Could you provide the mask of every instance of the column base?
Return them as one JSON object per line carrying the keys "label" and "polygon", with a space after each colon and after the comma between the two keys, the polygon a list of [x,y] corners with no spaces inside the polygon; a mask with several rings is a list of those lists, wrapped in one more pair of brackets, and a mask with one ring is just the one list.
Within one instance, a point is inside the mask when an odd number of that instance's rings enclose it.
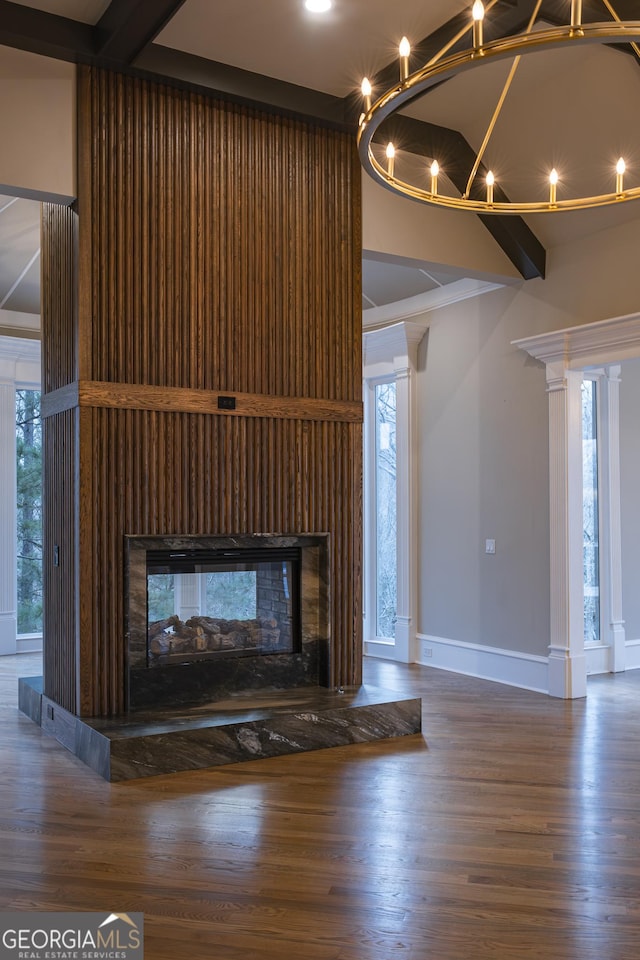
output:
{"label": "column base", "polygon": [[415,660],[413,654],[415,649],[416,641],[415,635],[412,630],[412,617],[397,616],[395,627],[395,652],[394,659],[400,662],[409,663]]}
{"label": "column base", "polygon": [[8,613],[0,613],[0,656],[5,655],[14,655],[17,651],[17,623],[16,616],[14,612]]}
{"label": "column base", "polygon": [[586,657],[584,653],[572,654],[567,648],[555,648],[551,647],[549,656],[548,669],[548,692],[550,696],[566,699],[575,699],[587,696],[587,682]]}
{"label": "column base", "polygon": [[624,621],[619,621],[611,623],[611,630],[610,634],[611,640],[611,672],[623,672],[626,668],[626,638],[624,625]]}

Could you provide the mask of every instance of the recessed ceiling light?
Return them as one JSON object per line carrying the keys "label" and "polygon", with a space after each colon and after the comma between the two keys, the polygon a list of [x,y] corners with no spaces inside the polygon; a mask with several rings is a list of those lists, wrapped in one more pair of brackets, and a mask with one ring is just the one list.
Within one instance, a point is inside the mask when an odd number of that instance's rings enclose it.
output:
{"label": "recessed ceiling light", "polygon": [[308,11],[316,13],[321,13],[328,12],[332,6],[332,0],[305,0],[305,6]]}

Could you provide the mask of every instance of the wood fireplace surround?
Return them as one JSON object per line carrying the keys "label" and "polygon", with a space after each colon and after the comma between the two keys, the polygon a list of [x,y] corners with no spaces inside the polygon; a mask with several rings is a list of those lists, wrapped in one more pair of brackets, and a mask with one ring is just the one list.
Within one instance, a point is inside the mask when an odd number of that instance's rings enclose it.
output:
{"label": "wood fireplace surround", "polygon": [[[44,455],[44,676],[42,689],[23,690],[23,708],[79,755],[100,754],[93,767],[112,777],[104,746],[92,734],[101,723],[122,724],[130,713],[125,579],[127,538],[329,534],[331,545],[326,566],[327,633],[319,686],[357,691],[362,681],[361,629],[362,481],[360,170],[351,133],[142,79],[82,66],[78,68],[78,202],[72,207],[42,205],[42,299]],[[401,732],[416,728],[415,710],[408,725]]]}

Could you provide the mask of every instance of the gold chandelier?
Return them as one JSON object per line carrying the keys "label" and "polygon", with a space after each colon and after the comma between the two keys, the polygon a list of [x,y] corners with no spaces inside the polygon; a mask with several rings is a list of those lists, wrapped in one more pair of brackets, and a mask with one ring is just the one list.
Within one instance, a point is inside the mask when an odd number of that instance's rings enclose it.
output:
{"label": "gold chandelier", "polygon": [[[622,156],[610,172],[603,171],[603,180],[611,185],[611,192],[559,200],[557,187],[560,177],[555,168],[548,172],[548,192],[543,199],[518,202],[494,198],[497,180],[492,171],[484,169],[482,160],[522,57],[537,51],[572,47],[585,44],[629,43],[640,59],[640,21],[625,21],[620,18],[609,0],[601,0],[612,19],[604,22],[582,22],[582,0],[571,0],[570,22],[565,26],[533,30],[543,1],[537,0],[526,32],[484,42],[483,30],[484,16],[501,0],[491,0],[485,5],[479,0],[475,0],[468,24],[419,70],[409,73],[410,43],[404,36],[399,46],[399,81],[374,101],[371,82],[365,77],[361,87],[365,107],[359,121],[357,139],[360,158],[364,168],[375,180],[396,193],[438,206],[484,214],[513,214],[520,215],[597,207],[640,198],[640,186],[631,187],[625,183],[626,164]],[[475,67],[512,58],[513,62],[462,195],[454,196],[442,192],[442,174],[446,173],[435,156],[426,172],[425,186],[409,183],[395,176],[396,150],[392,142],[386,146],[386,164],[379,161],[372,151],[373,138],[384,121],[440,83]],[[447,56],[449,51],[471,33],[471,47]]]}

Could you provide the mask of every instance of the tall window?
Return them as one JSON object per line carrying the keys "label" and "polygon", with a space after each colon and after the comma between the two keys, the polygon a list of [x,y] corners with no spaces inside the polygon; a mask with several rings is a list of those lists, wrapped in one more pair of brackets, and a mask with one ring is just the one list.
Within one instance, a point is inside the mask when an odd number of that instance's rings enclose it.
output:
{"label": "tall window", "polygon": [[396,455],[396,382],[386,382],[375,385],[375,454],[376,470],[375,477],[376,547],[375,551],[376,573],[376,632],[379,637],[391,639],[395,638],[395,630],[397,595],[397,563],[396,558],[397,540],[396,489],[397,466]]}
{"label": "tall window", "polygon": [[16,390],[17,507],[17,634],[42,633],[42,460],[40,404],[40,392],[32,390]]}
{"label": "tall window", "polygon": [[584,589],[584,639],[586,644],[600,642],[600,598],[598,476],[597,413],[597,385],[595,381],[585,379],[582,383],[582,440],[583,462],[583,567]]}

